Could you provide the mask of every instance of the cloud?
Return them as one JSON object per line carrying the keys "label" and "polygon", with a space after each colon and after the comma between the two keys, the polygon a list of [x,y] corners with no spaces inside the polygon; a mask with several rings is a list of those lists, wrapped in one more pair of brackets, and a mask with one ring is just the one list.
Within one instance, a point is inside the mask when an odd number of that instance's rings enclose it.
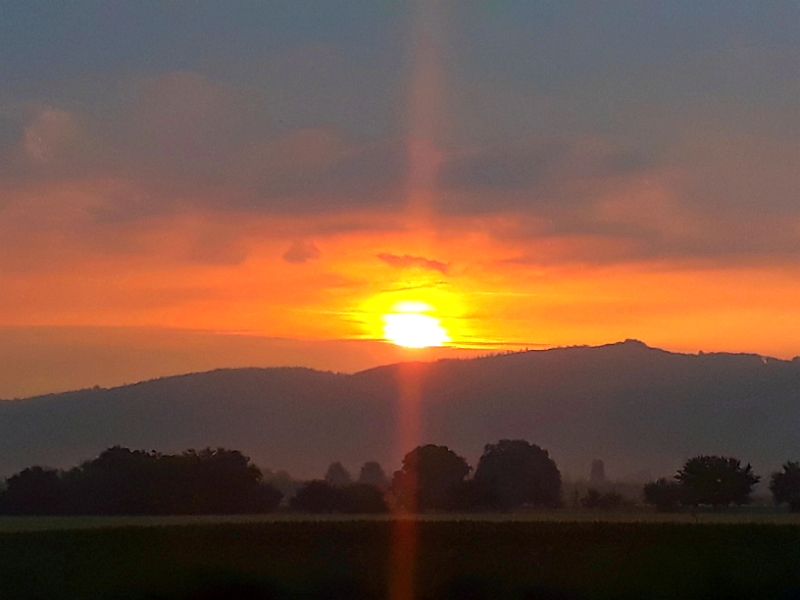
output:
{"label": "cloud", "polygon": [[362,142],[347,140],[338,131],[326,132],[335,142],[321,152],[319,148],[305,148],[312,160],[302,154],[292,138],[296,135],[305,137],[304,132],[299,132],[287,139],[279,140],[269,151],[275,153],[288,146],[298,155],[294,163],[271,167],[266,161],[263,168],[253,174],[254,185],[251,189],[253,193],[246,202],[251,206],[282,213],[291,212],[311,212],[334,209],[338,211],[367,207],[399,207],[403,199],[402,193],[408,161],[405,146],[400,140],[381,140]]}
{"label": "cloud", "polygon": [[[235,227],[222,233],[191,228],[184,216],[201,214],[212,221],[226,215],[243,225],[297,219],[305,224],[270,235],[277,258],[292,240],[402,229],[409,188],[408,140],[376,114],[400,114],[404,103],[393,95],[382,99],[370,127],[360,130],[313,108],[304,99],[333,69],[352,84],[360,73],[348,52],[318,45],[292,51],[266,71],[251,65],[234,77],[175,71],[136,77],[120,75],[90,104],[90,86],[71,81],[86,96],[79,101],[56,93],[51,82],[13,92],[27,99],[16,101],[7,89],[0,98],[0,206],[15,209],[0,215],[7,240],[13,237],[20,256],[55,239],[68,257],[70,247],[97,244],[97,251],[141,252],[154,245],[145,230],[160,231],[158,223],[184,228],[179,256],[198,262],[237,264],[251,255],[247,236]],[[646,82],[678,70],[666,80],[677,87],[654,98],[639,84],[628,89],[615,79],[575,79],[548,90],[478,78],[488,90],[484,105],[496,107],[486,121],[458,106],[473,97],[469,94],[454,95],[454,134],[437,149],[442,164],[430,195],[433,227],[450,228],[457,220],[503,244],[533,245],[511,253],[534,263],[544,247],[549,260],[615,262],[679,256],[683,258],[784,257],[798,251],[798,128],[792,107],[737,102],[724,94],[686,97],[677,86],[685,68],[662,66]],[[398,269],[413,267],[445,272],[447,264],[401,253],[381,255],[381,261]],[[791,66],[796,53],[748,54],[738,58],[724,54],[725,64],[736,65],[756,58],[770,66]],[[506,86],[518,92],[519,115],[496,103]],[[333,76],[312,104],[324,106],[343,83]],[[363,106],[350,104],[351,94],[333,99],[360,116]],[[490,132],[480,136],[472,125],[485,122]],[[307,77],[292,70],[299,64],[310,70]],[[491,119],[515,118],[504,128]],[[304,257],[307,252],[288,250],[287,256]],[[770,78],[764,88],[778,84]]]}
{"label": "cloud", "polygon": [[43,106],[32,100],[15,111],[0,105],[0,187],[9,185],[36,186],[44,180],[108,180],[116,190],[122,181],[130,194],[110,194],[94,214],[104,220],[125,220],[172,212],[188,206],[225,210],[246,210],[269,214],[305,214],[331,211],[342,212],[373,208],[381,209],[401,207],[408,163],[405,141],[384,134],[357,138],[335,125],[308,125],[280,130],[262,93],[226,84],[193,73],[168,73],[149,78],[122,80],[120,96],[100,109],[83,111],[65,108],[56,101]]}
{"label": "cloud", "polygon": [[423,257],[407,255],[398,255],[387,253],[382,253],[376,256],[384,262],[392,267],[401,269],[410,268],[416,268],[437,271],[445,275],[449,268],[449,264],[438,261],[427,259]]}
{"label": "cloud", "polygon": [[43,109],[25,128],[22,146],[26,157],[34,163],[41,163],[48,162],[68,141],[74,134],[75,127],[72,122],[70,114],[65,111],[51,108]]}
{"label": "cloud", "polygon": [[320,258],[321,254],[320,250],[311,242],[299,240],[293,243],[292,245],[282,256],[285,261],[291,263],[301,264],[311,260]]}
{"label": "cloud", "polygon": [[439,182],[443,187],[460,190],[505,190],[524,189],[542,185],[554,168],[558,166],[569,154],[569,149],[563,141],[554,140],[535,143],[526,143],[514,146],[508,145],[489,147],[461,156],[455,157],[445,164],[439,175]]}
{"label": "cloud", "polygon": [[572,139],[565,137],[539,138],[533,137],[456,152],[446,159],[437,180],[444,194],[443,208],[449,212],[490,212],[500,210],[519,210],[532,211],[579,206],[589,202],[620,178],[634,177],[649,170],[651,161],[642,154],[631,149],[618,147],[600,138],[588,137]]}

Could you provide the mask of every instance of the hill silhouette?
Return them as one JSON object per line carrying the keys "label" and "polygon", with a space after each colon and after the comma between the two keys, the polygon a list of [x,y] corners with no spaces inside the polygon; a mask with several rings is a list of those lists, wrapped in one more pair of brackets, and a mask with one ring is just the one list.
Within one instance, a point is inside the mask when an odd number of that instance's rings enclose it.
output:
{"label": "hill silhouette", "polygon": [[672,474],[687,457],[699,454],[733,455],[750,462],[763,474],[796,457],[800,441],[800,360],[785,361],[746,354],[679,354],[652,348],[634,340],[597,347],[571,347],[491,356],[474,359],[388,365],[350,375],[301,368],[229,369],[164,378],[108,389],[99,388],[0,402],[0,475],[6,476],[34,464],[69,468],[113,445],[174,453],[190,447],[228,447],[240,449],[261,467],[286,469],[298,477],[318,477],[334,459],[354,468],[368,460],[379,460],[388,471],[396,469],[407,448],[399,448],[396,439],[400,387],[410,374],[419,381],[423,430],[419,441],[448,445],[475,464],[485,444],[504,438],[524,438],[548,449],[566,476],[588,476],[592,459],[602,458],[612,479],[638,473],[641,478]]}

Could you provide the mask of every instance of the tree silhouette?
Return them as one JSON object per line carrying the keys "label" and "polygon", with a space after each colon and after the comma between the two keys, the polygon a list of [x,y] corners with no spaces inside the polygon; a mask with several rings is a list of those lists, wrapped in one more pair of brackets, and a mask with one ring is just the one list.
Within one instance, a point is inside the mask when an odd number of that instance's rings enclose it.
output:
{"label": "tree silhouette", "polygon": [[549,456],[547,451],[524,440],[501,440],[496,444],[487,444],[481,457],[474,476],[475,481],[495,491],[502,507],[508,509],[527,504],[553,508],[561,505],[561,475],[555,463]]}
{"label": "tree silhouette", "polygon": [[471,469],[466,460],[445,446],[439,446],[430,444],[416,448],[405,456],[402,462],[402,468],[394,473],[391,489],[400,506],[410,511],[447,508],[447,495],[450,489],[463,482]]}
{"label": "tree silhouette", "polygon": [[349,472],[342,464],[343,463],[337,461],[331,464],[328,469],[324,478],[325,481],[336,487],[343,487],[352,484],[352,478]]}
{"label": "tree silhouette", "polygon": [[732,504],[740,505],[749,503],[751,491],[760,478],[752,474],[752,468],[749,463],[743,468],[739,460],[731,457],[709,456],[698,456],[688,460],[682,469],[677,473],[676,478],[683,488],[688,503],[695,505],[706,504],[714,506],[726,506]]}
{"label": "tree silhouette", "polygon": [[788,503],[790,508],[791,512],[800,512],[800,462],[788,462],[783,465],[783,472],[776,472],[772,474],[769,488],[772,493],[775,504]]}
{"label": "tree silhouette", "polygon": [[361,468],[358,479],[358,483],[368,484],[376,487],[379,489],[384,490],[388,488],[389,482],[383,469],[379,463],[375,461],[367,461]]}
{"label": "tree silhouette", "polygon": [[63,513],[64,503],[63,485],[57,470],[36,466],[26,469],[6,480],[6,488],[0,498],[0,513],[15,515],[50,515]]}
{"label": "tree silhouette", "polygon": [[185,511],[194,514],[211,514],[263,512],[264,489],[276,490],[262,483],[262,474],[255,465],[250,464],[249,459],[239,451],[220,448],[214,449],[207,448],[200,451],[189,450],[178,457],[171,457],[166,470],[168,477],[162,480],[165,488],[171,483],[181,486],[175,491],[179,494]]}
{"label": "tree silhouette", "polygon": [[116,446],[103,451],[97,458],[86,462],[64,474],[66,496],[67,512],[75,514],[145,514],[157,512],[159,487],[158,469],[160,454],[132,450]]}

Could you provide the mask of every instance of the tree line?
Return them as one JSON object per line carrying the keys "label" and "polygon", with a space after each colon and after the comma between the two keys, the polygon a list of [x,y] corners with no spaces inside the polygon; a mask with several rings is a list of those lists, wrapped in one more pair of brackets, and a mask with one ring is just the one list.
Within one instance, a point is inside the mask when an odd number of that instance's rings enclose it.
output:
{"label": "tree line", "polygon": [[[659,511],[675,511],[687,506],[707,505],[715,507],[749,504],[754,486],[760,481],[760,477],[754,474],[750,464],[742,465],[740,460],[730,457],[701,455],[688,460],[672,479],[663,478],[645,485],[643,491],[645,503],[654,505]],[[769,487],[776,505],[788,504],[791,512],[800,512],[800,462],[790,462],[783,464],[782,470],[771,475]]]}
{"label": "tree line", "polygon": [[273,486],[264,482],[262,472],[239,451],[223,449],[190,450],[178,455],[172,455],[115,447],[106,450],[99,456],[67,471],[63,471],[35,466],[24,470],[6,480],[5,488],[0,496],[0,513],[18,515],[26,514],[55,515],[100,515],[239,514],[269,512],[276,509],[284,495]]}
{"label": "tree line", "polygon": [[[365,462],[355,482],[340,462],[332,463],[323,479],[296,484],[286,473],[261,472],[242,452],[221,448],[189,451],[173,455],[116,447],[105,450],[98,457],[64,472],[35,465],[9,477],[0,493],[0,515],[108,515],[249,514],[273,512],[283,504],[293,511],[316,513],[383,513],[391,511],[507,511],[521,507],[556,508],[562,506],[562,475],[547,450],[523,440],[502,440],[486,445],[475,470],[464,459],[446,446],[429,444],[415,448],[403,458],[401,467],[389,479],[378,462]],[[688,460],[672,481],[663,478],[644,486],[644,500],[659,510],[677,510],[690,505],[724,506],[749,503],[752,491],[759,479],[750,467],[731,457],[699,456]],[[776,504],[788,503],[792,511],[800,511],[800,463],[787,462],[781,472],[772,474],[770,486]],[[591,488],[578,504],[588,508],[617,508],[624,498],[613,490],[603,493]]]}
{"label": "tree line", "polygon": [[[174,455],[117,447],[106,450],[97,457],[65,471],[36,466],[28,468],[6,479],[0,494],[0,515],[143,515],[267,513],[277,509],[288,492],[287,477],[270,473],[269,479],[239,451],[220,448],[188,451]],[[288,507],[300,512],[379,513],[391,511],[510,509],[525,504],[546,507],[560,506],[561,475],[547,451],[522,440],[503,440],[487,446],[474,474],[465,459],[446,447],[431,444],[415,448],[404,457],[401,468],[388,479],[379,463],[372,461],[363,466],[357,482],[353,482],[341,463],[332,464],[324,479],[309,481],[291,490]]]}

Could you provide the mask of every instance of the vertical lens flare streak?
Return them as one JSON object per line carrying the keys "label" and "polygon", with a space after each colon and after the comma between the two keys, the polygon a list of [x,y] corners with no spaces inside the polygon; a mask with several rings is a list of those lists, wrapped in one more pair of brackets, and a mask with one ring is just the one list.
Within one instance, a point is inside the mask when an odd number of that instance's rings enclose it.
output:
{"label": "vertical lens flare streak", "polygon": [[441,130],[443,118],[444,82],[441,52],[443,33],[442,23],[443,17],[440,3],[435,0],[418,0],[415,7],[416,15],[413,44],[413,52],[407,110],[408,124],[406,143],[409,163],[406,187],[407,192],[406,207],[410,217],[421,227],[427,227],[436,200],[435,187],[442,160],[441,152],[437,147],[437,139]]}
{"label": "vertical lens flare streak", "polygon": [[[405,496],[411,499],[410,505],[395,508],[392,538],[392,572],[389,600],[414,600],[415,574],[418,540],[417,501],[418,476],[414,470],[410,469],[405,484],[410,492]],[[398,377],[399,404],[398,409],[398,443],[400,448],[409,451],[421,444],[421,371],[423,367],[421,363],[404,363],[399,366]]]}
{"label": "vertical lens flare streak", "polygon": [[[407,210],[413,227],[424,229],[430,227],[428,222],[435,200],[435,186],[441,160],[436,145],[436,135],[442,121],[443,76],[441,64],[442,28],[441,3],[437,0],[416,0],[413,36],[413,60],[409,93],[408,134],[409,169],[407,185]],[[393,571],[389,600],[414,600],[415,574],[418,540],[417,506],[408,506],[395,514],[392,551]],[[412,363],[404,365],[399,369],[398,394],[399,398],[398,417],[399,429],[397,439],[401,456],[420,445],[421,431],[421,365]],[[418,331],[412,338],[399,337],[414,346],[424,340],[424,345],[440,345],[448,339],[446,333],[435,318],[425,314],[423,310],[397,311],[391,319],[387,319],[385,331],[401,336],[403,329],[412,328]],[[412,490],[416,492],[416,474],[412,472]]]}

